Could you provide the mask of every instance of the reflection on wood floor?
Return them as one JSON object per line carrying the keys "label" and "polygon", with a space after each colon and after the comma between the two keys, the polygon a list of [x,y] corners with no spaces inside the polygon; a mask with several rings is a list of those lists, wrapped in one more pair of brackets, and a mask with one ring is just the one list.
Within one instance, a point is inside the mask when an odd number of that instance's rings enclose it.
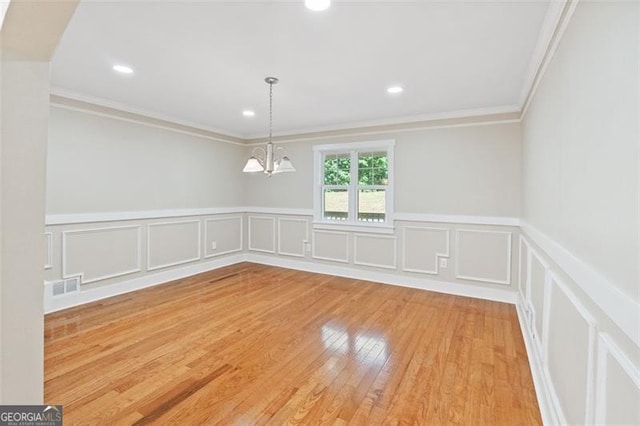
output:
{"label": "reflection on wood floor", "polygon": [[511,305],[254,264],[244,263],[45,316],[45,402],[63,405],[65,424],[238,424],[330,424],[384,425],[400,423],[423,424],[537,424],[541,421],[524,346],[515,311]]}

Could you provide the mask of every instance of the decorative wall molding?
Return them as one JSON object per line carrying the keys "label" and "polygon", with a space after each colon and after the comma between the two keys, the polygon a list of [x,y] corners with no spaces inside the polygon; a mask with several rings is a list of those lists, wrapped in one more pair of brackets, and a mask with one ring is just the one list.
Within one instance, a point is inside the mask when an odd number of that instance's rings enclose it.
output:
{"label": "decorative wall molding", "polygon": [[[139,272],[142,270],[141,261],[142,256],[141,249],[141,225],[131,225],[127,226],[119,226],[62,231],[62,278],[65,279],[73,277],[80,276],[81,284],[87,284],[108,279],[114,278]],[[97,233],[106,232],[114,230],[121,230],[124,229],[137,229],[137,239],[136,243],[137,249],[137,264],[135,268],[115,273],[89,279],[85,279],[85,275],[84,271],[69,273],[67,265],[68,253],[67,249],[68,245],[67,239],[68,235]]]}
{"label": "decorative wall molding", "polygon": [[313,209],[295,208],[282,208],[260,207],[251,206],[247,207],[243,207],[244,211],[247,213],[261,214],[282,215],[305,216],[313,216]]}
{"label": "decorative wall molding", "polygon": [[543,364],[535,349],[535,345],[533,340],[531,334],[527,332],[529,325],[528,318],[524,308],[524,300],[520,299],[516,305],[518,319],[523,336],[528,359],[540,410],[543,424],[548,425],[555,425],[562,424],[559,419],[557,412],[556,402],[550,392],[550,388]]}
{"label": "decorative wall molding", "polygon": [[[567,420],[549,368],[551,347],[549,341],[552,324],[551,315],[555,291],[561,291],[573,307],[576,313],[583,319],[588,330],[588,341],[585,355],[586,363],[585,379],[586,383],[585,396],[585,409],[583,421],[587,424],[593,423],[595,408],[595,389],[594,376],[596,369],[595,358],[597,323],[594,317],[580,300],[551,268],[538,251],[522,236],[520,242],[521,247],[527,247],[526,274],[526,302],[524,297],[518,305],[518,313],[526,345],[541,410],[547,412],[549,420],[544,423],[555,424],[566,424]],[[534,259],[540,264],[544,272],[544,294],[541,308],[542,312],[538,312],[532,301],[531,293],[532,281],[532,263]],[[542,315],[542,333],[541,337],[536,329],[537,315]]]}
{"label": "decorative wall molding", "polygon": [[[175,221],[155,223],[147,224],[147,271],[153,271],[159,269],[180,265],[200,260],[202,257],[202,239],[201,220],[188,220],[186,221]],[[153,228],[163,227],[175,225],[180,225],[191,224],[193,223],[197,224],[198,228],[198,232],[197,233],[198,237],[196,242],[197,246],[197,257],[189,258],[163,264],[153,265],[151,263],[151,252],[153,243],[152,240],[152,232]]]}
{"label": "decorative wall molding", "polygon": [[227,217],[211,218],[204,219],[204,243],[208,245],[208,230],[207,223],[211,222],[237,220],[239,223],[240,234],[239,235],[238,248],[225,251],[217,252],[211,254],[207,254],[208,247],[205,247],[204,250],[205,258],[209,258],[231,253],[243,251],[243,216],[229,216]]}
{"label": "decorative wall molding", "polygon": [[[241,213],[301,216],[313,216],[313,209],[297,208],[279,208],[248,206],[238,206],[234,207],[177,209],[125,212],[82,213],[74,214],[55,214],[46,216],[46,226],[58,225],[135,220],[157,219],[166,218],[231,214],[237,214]],[[411,213],[394,213],[394,221],[448,223],[474,225],[519,226],[521,221],[517,218],[511,217],[442,215]]]}
{"label": "decorative wall molding", "polygon": [[640,370],[631,360],[615,343],[612,337],[606,333],[600,333],[598,337],[597,375],[596,390],[595,417],[595,424],[607,424],[607,385],[608,369],[607,362],[610,356],[615,360],[640,391]]}
{"label": "decorative wall molding", "polygon": [[[512,233],[504,231],[483,230],[471,229],[455,229],[455,274],[456,278],[474,281],[507,285],[510,285],[511,281],[512,243]],[[507,235],[507,252],[506,279],[502,280],[485,277],[480,277],[468,275],[464,275],[460,273],[460,235],[461,233],[502,234]]]}
{"label": "decorative wall molding", "polygon": [[[305,244],[309,242],[309,219],[290,218],[286,218],[278,217],[278,254],[283,255],[297,257],[305,257]],[[282,250],[282,239],[283,241],[282,224],[284,222],[299,222],[304,223],[305,229],[305,237],[300,247],[301,251],[297,253],[293,252],[287,252]]]}
{"label": "decorative wall molding", "polygon": [[535,388],[543,424],[548,425],[554,425],[561,424],[557,416],[555,403],[549,391],[549,386],[542,362],[535,354],[534,343],[531,338],[531,334],[525,331],[528,329],[527,316],[524,310],[524,300],[519,299],[516,305],[516,310],[518,314],[518,320],[524,341],[524,345],[527,352],[527,357],[529,360],[529,365],[533,379],[533,384]]}
{"label": "decorative wall molding", "polygon": [[[527,254],[526,289],[526,301],[529,313],[529,323],[530,331],[532,335],[532,339],[535,344],[535,348],[542,360],[546,363],[546,357],[547,351],[544,342],[542,334],[545,334],[545,321],[548,321],[544,315],[549,313],[547,301],[550,296],[550,267],[539,254],[538,252],[525,242],[528,248]],[[540,264],[544,272],[543,279],[543,293],[541,310],[539,312],[533,301],[532,294],[532,280],[533,262],[534,260]],[[538,317],[541,318],[542,326],[540,332],[537,328]]]}
{"label": "decorative wall molding", "polygon": [[[354,259],[353,263],[356,265],[373,267],[393,270],[397,269],[397,238],[393,236],[375,235],[367,234],[354,234]],[[393,259],[391,264],[374,263],[358,260],[359,251],[358,246],[358,239],[363,238],[375,239],[388,240],[393,242]]]}
{"label": "decorative wall molding", "polygon": [[[518,240],[519,241],[518,248],[518,286],[520,297],[524,300],[528,300],[527,295],[527,284],[526,282],[528,270],[523,268],[528,267],[526,263],[528,261],[529,251],[530,251],[528,245],[520,233]],[[523,254],[523,248],[526,248],[527,252],[526,258]],[[525,275],[525,281],[522,280],[523,270]]]}
{"label": "decorative wall molding", "polygon": [[613,322],[627,334],[637,346],[640,346],[640,304],[619,290],[617,286],[558,243],[528,223],[523,222],[522,227],[524,234],[547,254],[588,296],[594,302],[610,317]]}
{"label": "decorative wall molding", "polygon": [[44,270],[53,269],[53,232],[44,232],[45,242],[45,255]]}
{"label": "decorative wall molding", "polygon": [[[402,270],[407,272],[411,272],[435,275],[439,275],[439,259],[442,257],[448,258],[450,255],[450,233],[449,228],[442,228],[410,226],[402,226],[403,255]],[[407,243],[407,230],[427,230],[443,232],[446,234],[446,248],[444,252],[435,252],[435,269],[431,270],[427,270],[416,268],[407,267],[407,257],[406,253],[408,252]]]}
{"label": "decorative wall molding", "polygon": [[[551,311],[553,290],[553,286],[558,277],[554,274],[553,274],[550,268],[546,267],[545,269],[544,290],[542,316],[542,336],[538,336],[541,352],[542,360],[544,365],[548,365],[549,359],[549,337],[551,325],[550,316],[551,318]],[[567,296],[575,306],[576,303],[573,294]]]}
{"label": "decorative wall molding", "polygon": [[449,223],[455,224],[476,225],[515,226],[516,227],[520,225],[520,219],[513,217],[483,216],[446,215],[432,214],[400,213],[395,213],[394,217],[395,221],[420,222]]}
{"label": "decorative wall molding", "polygon": [[69,214],[49,215],[46,216],[46,226],[56,225],[75,224],[103,222],[109,222],[135,220],[142,220],[181,217],[200,216],[228,214],[234,214],[247,212],[245,207],[223,207],[221,208],[181,209],[158,210],[131,212],[116,212],[94,213]]}
{"label": "decorative wall molding", "polygon": [[[322,260],[344,263],[349,263],[349,233],[345,232],[331,231],[317,230],[313,230],[312,253],[312,258]],[[322,234],[339,235],[344,236],[346,248],[345,250],[346,256],[345,258],[334,258],[326,256],[322,256],[318,255],[317,250],[318,252],[317,243],[318,239],[315,237]]]}
{"label": "decorative wall molding", "polygon": [[51,288],[52,282],[45,283],[45,288],[44,309],[45,313],[49,313],[73,307],[153,286],[167,283],[171,281],[216,269],[225,266],[236,264],[245,260],[245,254],[238,254],[197,264],[161,272],[129,280],[116,283],[108,286],[86,289],[53,298]]}
{"label": "decorative wall molding", "polygon": [[[271,253],[275,254],[276,250],[276,223],[274,217],[266,216],[248,216],[248,250],[253,251]],[[271,222],[271,249],[268,249],[256,247],[253,246],[253,230],[254,226],[251,224],[255,220],[263,220]]]}
{"label": "decorative wall molding", "polygon": [[[583,424],[592,424],[594,411],[594,380],[595,366],[596,338],[597,324],[595,319],[589,311],[579,300],[575,295],[560,279],[554,272],[547,270],[546,277],[551,277],[546,280],[549,285],[549,290],[558,289],[564,293],[564,294],[574,307],[576,312],[582,317],[588,328],[587,367],[586,376],[586,395],[584,419]],[[551,394],[557,402],[557,412],[562,424],[567,424],[566,418],[563,412],[562,406],[556,392],[553,379],[550,374],[549,367],[549,333],[547,332],[543,338],[543,348],[545,356],[543,360]],[[550,316],[551,306],[551,298],[547,297],[549,306],[544,308],[545,316]],[[547,317],[547,331],[549,331],[550,321]]]}

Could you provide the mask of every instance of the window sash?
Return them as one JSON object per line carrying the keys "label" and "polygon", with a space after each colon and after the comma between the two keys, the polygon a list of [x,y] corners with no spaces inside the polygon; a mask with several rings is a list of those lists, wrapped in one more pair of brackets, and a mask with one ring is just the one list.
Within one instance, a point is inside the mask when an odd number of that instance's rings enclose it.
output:
{"label": "window sash", "polygon": [[[392,205],[390,199],[392,196],[391,190],[392,180],[392,156],[391,149],[387,147],[383,149],[376,149],[377,152],[386,152],[387,162],[388,185],[359,185],[359,155],[363,153],[368,153],[373,152],[371,148],[344,150],[328,150],[321,153],[320,158],[320,171],[319,175],[320,185],[320,217],[318,218],[321,222],[340,224],[351,224],[373,226],[388,225],[391,221],[389,207]],[[385,203],[384,220],[377,222],[360,221],[358,218],[359,214],[359,195],[361,190],[385,190]],[[327,156],[338,155],[343,155],[348,153],[350,157],[350,180],[349,185],[325,185],[325,163]],[[347,189],[348,199],[348,212],[346,220],[332,219],[325,218],[326,207],[325,204],[325,190],[343,190]]]}
{"label": "window sash", "polygon": [[350,186],[342,185],[322,185],[321,192],[321,213],[320,211],[322,221],[341,223],[349,222],[352,218],[352,213],[350,209],[348,203],[347,212],[347,217],[345,220],[339,219],[327,219],[325,213],[328,211],[326,205],[325,192],[328,190],[343,190],[347,192],[347,199],[350,200],[351,198],[351,191]]}

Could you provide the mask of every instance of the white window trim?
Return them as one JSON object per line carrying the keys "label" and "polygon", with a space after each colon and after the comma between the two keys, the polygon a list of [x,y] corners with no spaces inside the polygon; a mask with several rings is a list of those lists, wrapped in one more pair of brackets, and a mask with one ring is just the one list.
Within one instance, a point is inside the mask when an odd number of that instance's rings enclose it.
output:
{"label": "white window trim", "polygon": [[[380,140],[374,141],[348,143],[326,144],[313,146],[314,158],[314,189],[313,193],[314,213],[314,229],[327,229],[358,232],[394,233],[394,188],[395,184],[394,169],[394,154],[395,140]],[[388,163],[388,185],[384,186],[385,192],[385,223],[377,223],[358,222],[354,214],[350,220],[340,222],[324,220],[322,212],[322,194],[323,156],[327,153],[350,153],[354,151],[376,151],[387,151]],[[357,196],[350,197],[349,212],[357,212],[356,202]],[[351,168],[351,178],[357,179],[357,163],[352,161]]]}

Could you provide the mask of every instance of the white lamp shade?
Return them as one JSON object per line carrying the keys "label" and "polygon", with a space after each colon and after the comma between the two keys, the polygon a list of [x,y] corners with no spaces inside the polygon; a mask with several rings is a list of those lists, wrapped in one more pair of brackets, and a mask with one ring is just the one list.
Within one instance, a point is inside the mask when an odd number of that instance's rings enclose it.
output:
{"label": "white lamp shade", "polygon": [[243,172],[260,172],[264,171],[264,168],[258,160],[258,159],[252,156],[248,160],[244,168],[243,167]]}
{"label": "white lamp shade", "polygon": [[287,156],[285,156],[277,163],[275,168],[274,173],[291,172],[295,172],[296,170],[290,160]]}

